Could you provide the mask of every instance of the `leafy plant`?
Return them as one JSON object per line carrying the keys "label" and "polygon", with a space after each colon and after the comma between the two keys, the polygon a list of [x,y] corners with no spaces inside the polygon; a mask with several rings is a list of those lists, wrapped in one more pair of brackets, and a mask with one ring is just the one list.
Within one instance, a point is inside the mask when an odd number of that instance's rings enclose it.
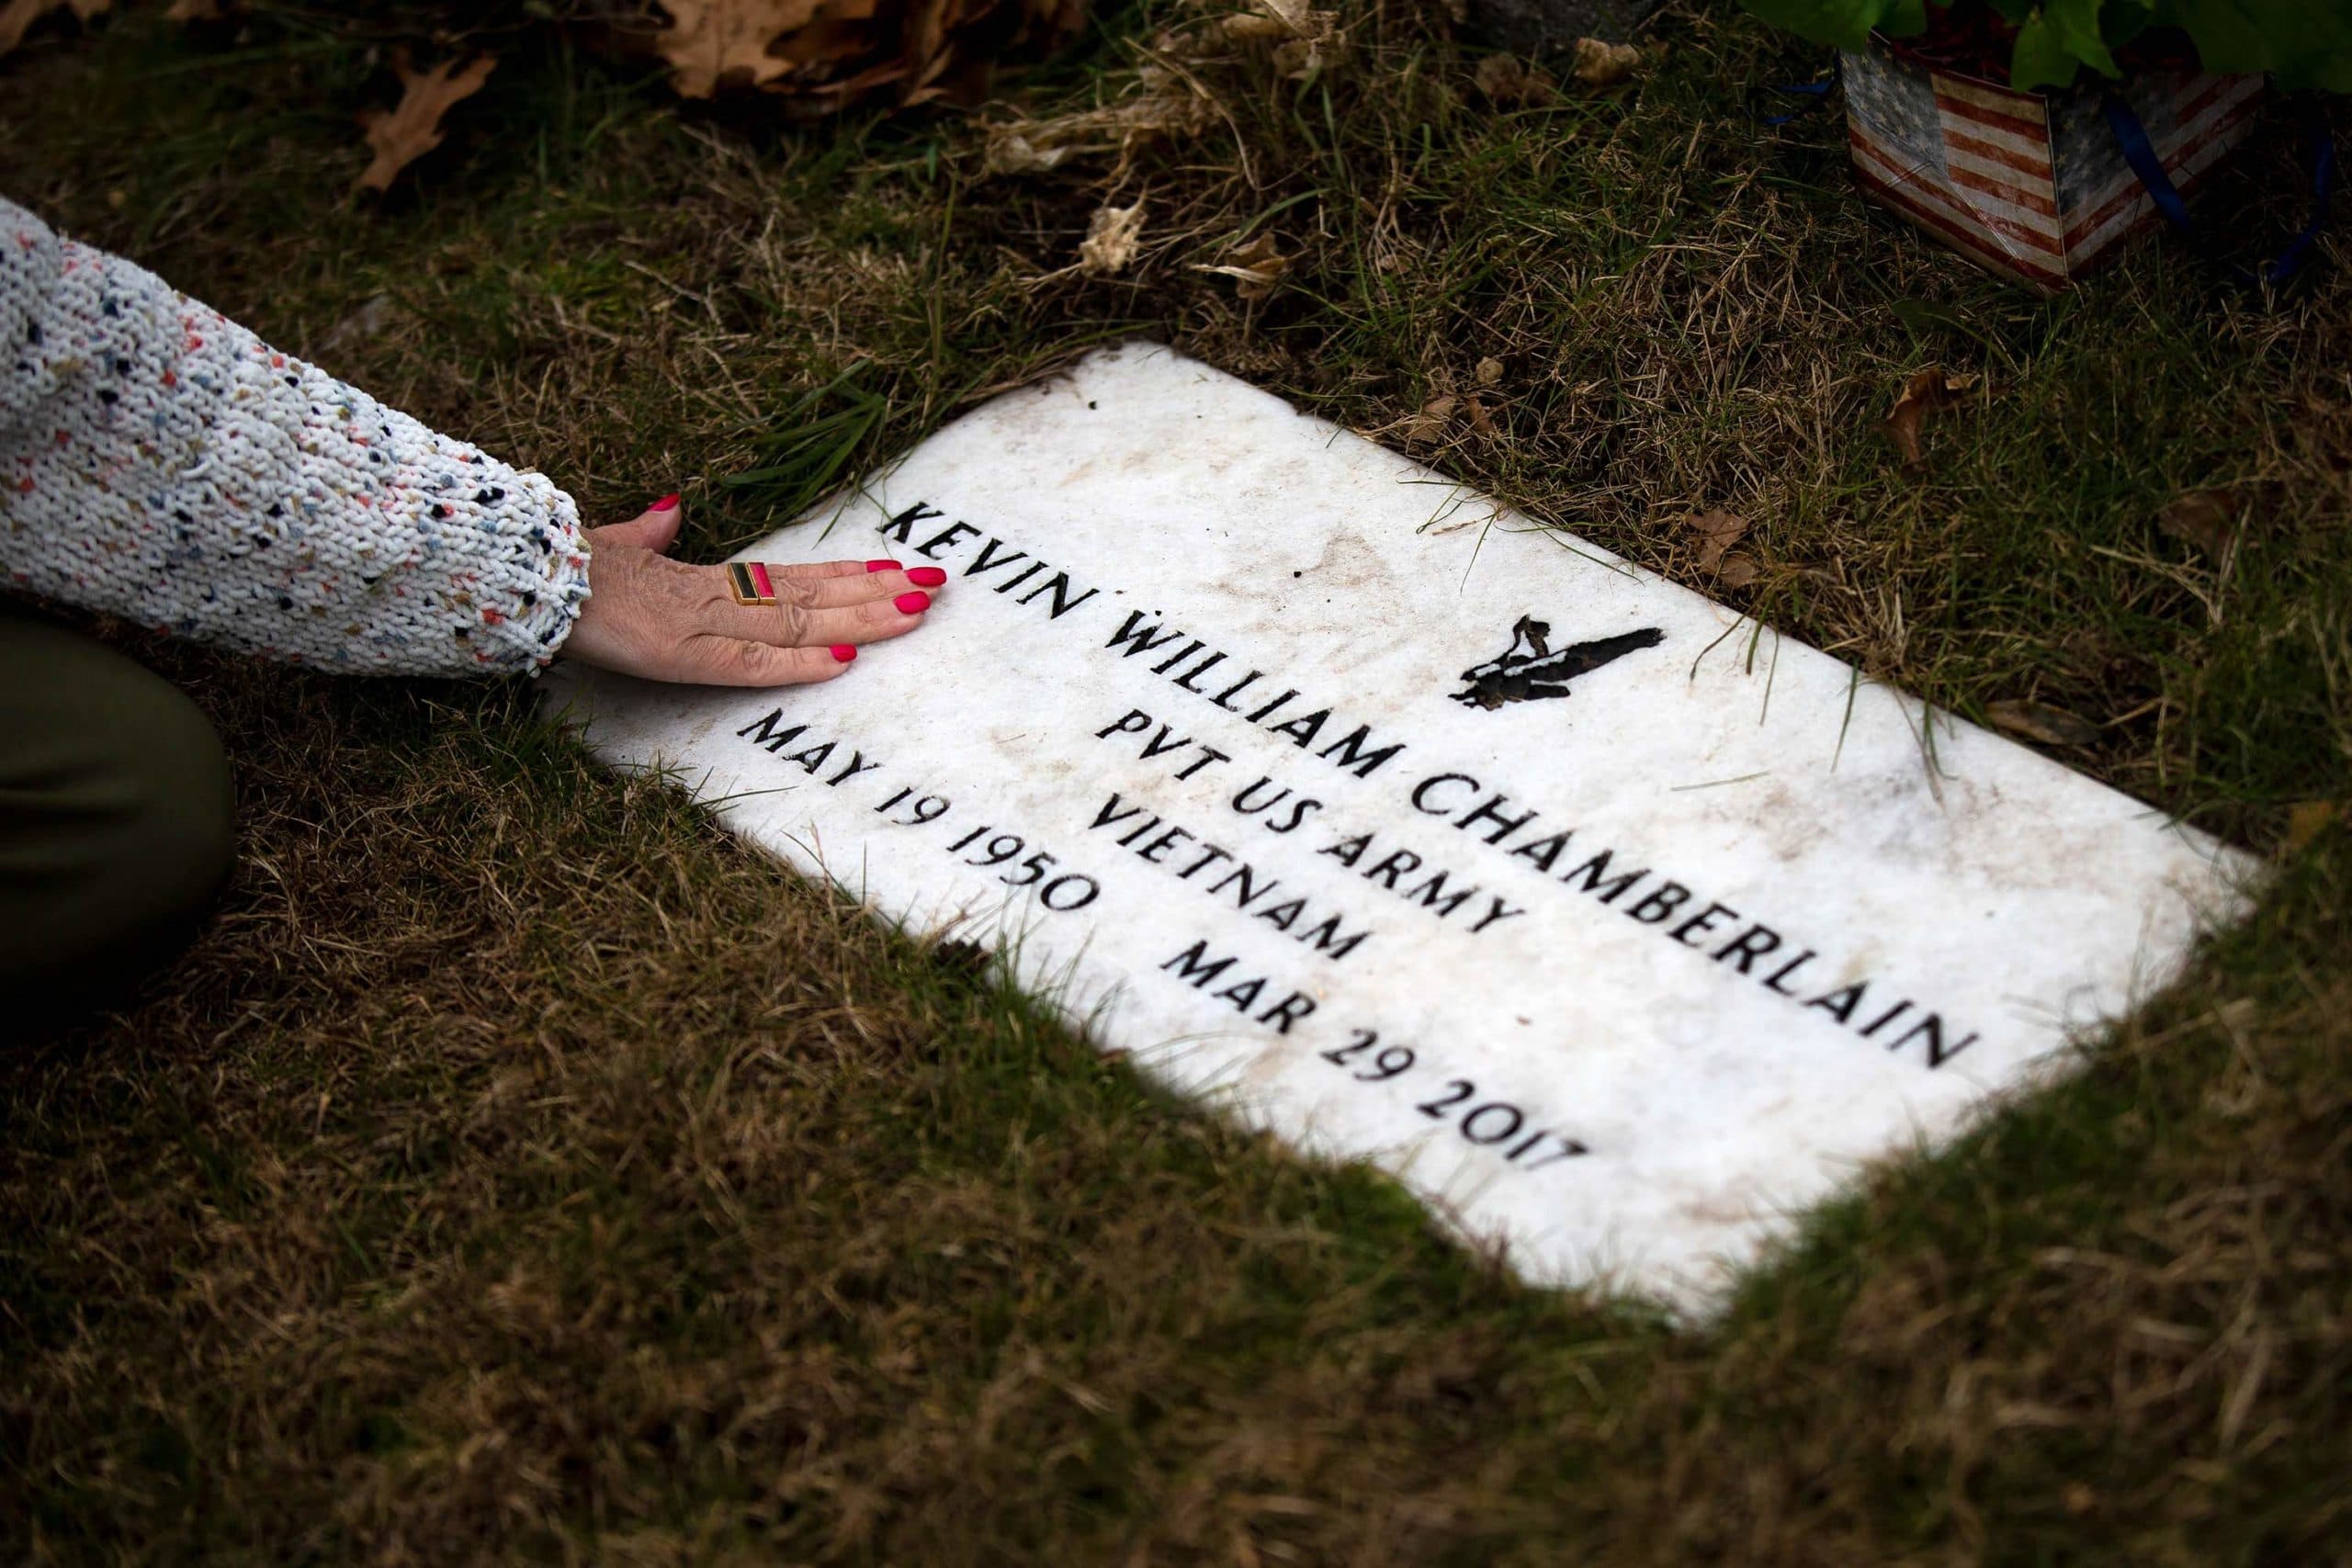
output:
{"label": "leafy plant", "polygon": [[[2109,79],[2123,74],[2116,54],[2154,28],[2177,28],[2188,38],[2205,68],[2218,72],[2271,72],[2287,86],[2352,92],[2352,9],[2338,0],[1932,0],[1939,29],[1961,11],[1990,11],[2014,37],[2007,70],[2011,85],[2021,90],[2070,85],[2085,69]],[[1817,42],[1860,51],[1873,31],[1902,39],[1930,29],[1930,0],[1741,0],[1756,15]]]}

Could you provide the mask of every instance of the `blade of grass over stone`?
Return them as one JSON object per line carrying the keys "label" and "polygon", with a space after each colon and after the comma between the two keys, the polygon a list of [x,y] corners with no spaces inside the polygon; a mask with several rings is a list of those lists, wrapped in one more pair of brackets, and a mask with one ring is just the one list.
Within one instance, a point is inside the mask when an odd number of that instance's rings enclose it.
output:
{"label": "blade of grass over stone", "polygon": [[838,484],[856,466],[874,457],[871,439],[887,423],[891,406],[887,394],[860,389],[854,384],[869,367],[866,361],[853,363],[823,387],[805,394],[777,417],[776,429],[755,439],[754,447],[765,460],[762,466],[718,478],[717,483],[759,511],[746,524],[757,531],[771,530],[776,522],[796,516]]}

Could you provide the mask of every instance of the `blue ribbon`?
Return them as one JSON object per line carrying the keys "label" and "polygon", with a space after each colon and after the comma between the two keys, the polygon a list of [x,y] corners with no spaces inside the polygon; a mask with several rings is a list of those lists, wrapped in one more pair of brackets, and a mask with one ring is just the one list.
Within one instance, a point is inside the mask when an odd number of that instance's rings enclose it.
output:
{"label": "blue ribbon", "polygon": [[1836,85],[1837,77],[1833,75],[1815,82],[1770,85],[1770,90],[1782,94],[1812,98],[1813,102],[1800,105],[1789,113],[1758,117],[1759,122],[1768,127],[1775,127],[1790,123],[1823,106],[1828,94]]}
{"label": "blue ribbon", "polygon": [[[2324,118],[2313,105],[2306,103],[2303,116],[2312,148],[2313,206],[2311,220],[2275,257],[2254,269],[2229,263],[2225,270],[2240,282],[2252,287],[2280,287],[2290,281],[2302,265],[2327,220],[2336,173],[2335,146]],[[2163,166],[2140,119],[2120,96],[2111,91],[2103,96],[2102,108],[2124,159],[2143,183],[2155,207],[2170,225],[2201,253],[2206,249],[2199,231],[2193,224],[2183,197]]]}

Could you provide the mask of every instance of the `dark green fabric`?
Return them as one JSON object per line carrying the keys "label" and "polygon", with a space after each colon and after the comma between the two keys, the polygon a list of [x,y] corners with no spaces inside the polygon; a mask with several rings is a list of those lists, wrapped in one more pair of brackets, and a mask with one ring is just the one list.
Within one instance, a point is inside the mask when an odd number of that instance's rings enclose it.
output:
{"label": "dark green fabric", "polygon": [[20,607],[0,604],[0,1042],[43,1034],[78,1013],[129,1000],[142,975],[171,956],[196,929],[228,871],[233,850],[232,793],[227,762],[209,722],[185,694],[121,653]]}

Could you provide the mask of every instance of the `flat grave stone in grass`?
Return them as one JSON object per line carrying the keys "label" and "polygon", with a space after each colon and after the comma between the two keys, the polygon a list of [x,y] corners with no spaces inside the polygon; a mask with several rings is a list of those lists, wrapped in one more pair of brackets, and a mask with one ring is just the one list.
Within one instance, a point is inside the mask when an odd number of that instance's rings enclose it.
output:
{"label": "flat grave stone in grass", "polygon": [[596,752],[619,766],[666,768],[751,840],[913,931],[996,944],[1023,980],[1161,1082],[1213,1100],[1314,1154],[1376,1161],[1460,1231],[1499,1241],[1530,1280],[1623,1287],[1702,1311],[1770,1238],[1872,1159],[1946,1139],[1990,1101],[2063,1066],[2069,1036],[2173,977],[2203,922],[2234,913],[2249,865],[2236,852],[2041,756],[1864,679],[1850,667],[1169,350],[1131,344],[981,407],[745,558],[779,562],[886,555],[950,573],[927,625],[820,687],[773,691],[665,688],[603,675],[556,679]]}

